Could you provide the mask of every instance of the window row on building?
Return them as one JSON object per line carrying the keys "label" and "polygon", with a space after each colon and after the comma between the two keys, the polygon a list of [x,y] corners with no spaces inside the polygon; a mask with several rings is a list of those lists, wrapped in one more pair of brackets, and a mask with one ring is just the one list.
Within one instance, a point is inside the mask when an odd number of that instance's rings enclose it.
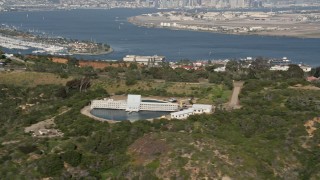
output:
{"label": "window row on building", "polygon": [[118,110],[126,109],[126,104],[128,103],[121,101],[114,101],[106,100],[108,101],[104,100],[94,100],[92,101],[91,102],[91,109],[98,108],[115,109],[120,109]]}
{"label": "window row on building", "polygon": [[213,106],[212,105],[200,104],[193,104],[192,108],[189,108],[182,111],[174,112],[169,115],[171,115],[171,119],[185,119],[189,117],[190,115],[206,113],[212,113],[212,110]]}
{"label": "window row on building", "polygon": [[174,103],[146,103],[142,102],[140,105],[140,110],[158,111],[177,111],[178,109],[178,104]]}
{"label": "window row on building", "polygon": [[92,100],[91,103],[91,109],[97,108],[114,109],[130,111],[135,112],[133,111],[138,111],[142,110],[147,111],[177,111],[178,109],[178,104],[176,103],[167,103],[147,102],[142,102],[141,100],[141,96],[139,95],[128,95],[128,97],[127,101],[115,101],[112,99],[96,100]]}

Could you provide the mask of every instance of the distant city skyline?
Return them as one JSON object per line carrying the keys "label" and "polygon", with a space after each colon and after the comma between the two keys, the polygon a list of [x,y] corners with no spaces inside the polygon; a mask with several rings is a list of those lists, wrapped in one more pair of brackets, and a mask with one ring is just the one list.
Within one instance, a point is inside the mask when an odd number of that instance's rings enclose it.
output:
{"label": "distant city skyline", "polygon": [[313,6],[320,6],[320,0],[0,0],[0,11],[7,10],[21,10],[36,9],[43,8],[41,9],[70,8],[210,8],[223,9],[248,8],[273,7],[282,7],[298,5],[304,6],[308,5]]}

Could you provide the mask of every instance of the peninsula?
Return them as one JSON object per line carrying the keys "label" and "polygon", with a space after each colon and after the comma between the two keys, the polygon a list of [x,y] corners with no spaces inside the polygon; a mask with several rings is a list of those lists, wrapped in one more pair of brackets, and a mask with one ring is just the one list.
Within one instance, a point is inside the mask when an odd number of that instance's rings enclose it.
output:
{"label": "peninsula", "polygon": [[14,28],[10,27],[0,27],[0,46],[9,49],[17,49],[26,50],[31,49],[33,54],[43,53],[47,54],[60,55],[70,55],[74,54],[83,55],[94,55],[107,54],[113,51],[111,47],[106,44],[89,41],[82,41],[64,38],[62,37],[51,37],[46,35],[20,31]]}
{"label": "peninsula", "polygon": [[246,35],[259,35],[280,36],[284,36],[304,38],[320,38],[320,11],[311,11],[303,10],[299,11],[291,10],[286,11],[268,12],[247,12],[243,11],[235,12],[237,11],[215,12],[184,12],[176,11],[152,13],[153,14],[143,14],[138,16],[130,17],[127,21],[139,26],[174,29],[179,30],[185,30],[200,31],[220,33]]}

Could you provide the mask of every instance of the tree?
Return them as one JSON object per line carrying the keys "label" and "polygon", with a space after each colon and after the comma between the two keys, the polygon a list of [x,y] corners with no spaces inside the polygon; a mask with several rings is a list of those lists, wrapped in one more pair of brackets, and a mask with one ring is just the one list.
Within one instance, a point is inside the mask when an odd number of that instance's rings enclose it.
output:
{"label": "tree", "polygon": [[91,79],[87,77],[84,77],[80,79],[74,79],[70,81],[67,82],[66,85],[68,89],[69,90],[76,89],[74,90],[79,90],[79,92],[86,91],[91,85]]}
{"label": "tree", "polygon": [[39,161],[38,166],[39,172],[44,175],[47,176],[55,176],[60,174],[64,166],[63,167],[63,162],[59,156],[55,154],[51,154],[53,155],[49,155]]}
{"label": "tree", "polygon": [[239,70],[240,68],[240,63],[237,61],[231,60],[233,61],[229,61],[226,65],[226,71],[233,72],[235,72]]}
{"label": "tree", "polygon": [[250,69],[257,70],[255,71],[260,71],[269,70],[270,64],[269,66],[268,60],[264,59],[261,57],[257,57],[256,60],[254,60],[251,64]]}
{"label": "tree", "polygon": [[130,63],[129,68],[130,70],[134,70],[138,69],[138,67],[137,63],[133,62],[135,63]]}
{"label": "tree", "polygon": [[314,72],[313,76],[317,78],[320,77],[320,67],[316,67]]}
{"label": "tree", "polygon": [[293,64],[292,64],[288,66],[290,67],[289,68],[286,74],[287,74],[288,78],[304,78],[304,73],[302,69],[297,65]]}
{"label": "tree", "polygon": [[214,83],[218,84],[221,83],[222,79],[221,75],[220,77],[218,73],[210,73],[209,77],[209,81],[210,83]]}
{"label": "tree", "polygon": [[73,166],[74,167],[78,166],[81,162],[82,156],[83,155],[78,152],[73,150],[70,150],[62,154],[62,159],[66,162]]}

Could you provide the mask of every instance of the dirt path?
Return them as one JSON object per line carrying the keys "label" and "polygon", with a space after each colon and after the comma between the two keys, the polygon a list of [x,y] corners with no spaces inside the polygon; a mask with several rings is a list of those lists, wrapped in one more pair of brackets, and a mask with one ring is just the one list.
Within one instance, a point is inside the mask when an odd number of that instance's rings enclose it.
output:
{"label": "dirt path", "polygon": [[[55,125],[54,120],[56,116],[53,117],[49,119],[44,120],[25,128],[25,133],[28,133],[33,132],[33,136],[42,137],[52,137],[63,136],[63,133],[59,132],[59,131],[54,129]],[[42,135],[40,132],[40,130],[50,130],[47,132],[51,132],[46,135]],[[63,114],[69,111],[71,109],[67,109],[57,115],[58,116]]]}
{"label": "dirt path", "polygon": [[242,106],[239,105],[239,95],[244,83],[245,82],[240,81],[238,82],[234,81],[233,83],[234,89],[233,87],[233,91],[229,104],[229,108],[234,109],[238,109]]}

